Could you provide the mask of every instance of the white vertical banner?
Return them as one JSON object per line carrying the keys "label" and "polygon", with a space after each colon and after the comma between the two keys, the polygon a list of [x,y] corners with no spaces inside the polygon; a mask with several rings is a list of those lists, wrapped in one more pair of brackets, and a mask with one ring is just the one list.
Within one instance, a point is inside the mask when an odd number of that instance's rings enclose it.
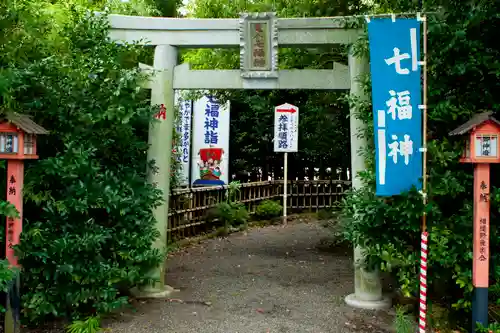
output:
{"label": "white vertical banner", "polygon": [[179,152],[178,158],[181,166],[180,171],[180,186],[189,186],[190,182],[189,174],[190,176],[191,152],[191,132],[192,110],[192,100],[183,100],[181,94],[176,90],[176,102],[179,112],[179,117],[176,129],[180,137],[177,143],[177,148]]}
{"label": "white vertical banner", "polygon": [[286,103],[275,107],[274,139],[274,152],[298,152],[298,135],[299,113],[299,107]]}
{"label": "white vertical banner", "polygon": [[205,96],[193,103],[193,125],[191,177],[192,184],[196,186],[209,186],[224,185],[228,183],[230,178],[228,175],[229,165],[229,141],[230,119],[230,102],[221,105],[213,96]]}

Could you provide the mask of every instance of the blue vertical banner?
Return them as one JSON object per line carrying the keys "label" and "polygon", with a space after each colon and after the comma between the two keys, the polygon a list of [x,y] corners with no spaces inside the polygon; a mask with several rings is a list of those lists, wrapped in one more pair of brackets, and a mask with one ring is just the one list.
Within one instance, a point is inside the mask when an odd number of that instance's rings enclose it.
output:
{"label": "blue vertical banner", "polygon": [[372,83],[372,99],[374,118],[374,130],[376,153],[376,195],[381,196],[387,196],[398,195],[414,186],[421,190],[422,168],[422,116],[421,93],[420,38],[420,22],[416,19],[403,18],[392,20],[392,18],[372,18],[368,24],[371,75]]}

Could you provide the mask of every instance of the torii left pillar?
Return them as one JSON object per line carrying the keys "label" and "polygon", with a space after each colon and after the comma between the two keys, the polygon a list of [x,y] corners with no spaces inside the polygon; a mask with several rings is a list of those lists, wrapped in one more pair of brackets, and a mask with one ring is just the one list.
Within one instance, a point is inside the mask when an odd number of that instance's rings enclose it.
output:
{"label": "torii left pillar", "polygon": [[[166,254],[170,185],[172,138],[174,123],[174,91],[173,87],[174,69],[177,64],[177,48],[170,45],[159,45],[155,47],[154,60],[154,79],[151,89],[151,104],[159,109],[155,116],[156,120],[150,124],[148,143],[149,143],[148,160],[155,160],[155,169],[148,169],[148,181],[162,191],[163,201],[153,212],[156,221],[156,225],[160,235],[154,244],[155,248]],[[136,293],[136,297],[159,298],[168,296],[174,290],[165,283],[165,268],[166,264],[164,255],[164,261],[149,274],[160,281],[155,284],[142,288]]]}

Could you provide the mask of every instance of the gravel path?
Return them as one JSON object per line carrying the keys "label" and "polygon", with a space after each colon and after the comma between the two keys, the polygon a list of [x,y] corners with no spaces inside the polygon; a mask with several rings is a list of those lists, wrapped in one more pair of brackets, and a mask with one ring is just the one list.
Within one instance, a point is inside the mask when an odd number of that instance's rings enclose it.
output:
{"label": "gravel path", "polygon": [[320,239],[328,235],[326,230],[317,223],[292,223],[286,226],[271,226],[232,235],[225,239],[206,240],[172,255],[168,263],[167,283],[181,291],[172,295],[173,299],[139,302],[136,312],[124,313],[109,324],[112,333],[154,333],[158,332],[187,333],[302,333],[355,332],[378,333],[392,332],[390,325],[393,317],[387,313],[357,310],[347,307],[342,298],[353,291],[353,274],[351,253],[344,250],[337,253],[319,252],[316,247]]}

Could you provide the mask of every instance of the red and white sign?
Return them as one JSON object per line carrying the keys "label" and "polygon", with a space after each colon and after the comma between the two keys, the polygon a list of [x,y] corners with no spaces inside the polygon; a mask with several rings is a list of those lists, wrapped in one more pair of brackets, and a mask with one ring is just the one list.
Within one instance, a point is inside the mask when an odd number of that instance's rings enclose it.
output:
{"label": "red and white sign", "polygon": [[275,107],[274,141],[274,152],[298,152],[298,135],[299,113],[299,107],[286,103]]}

